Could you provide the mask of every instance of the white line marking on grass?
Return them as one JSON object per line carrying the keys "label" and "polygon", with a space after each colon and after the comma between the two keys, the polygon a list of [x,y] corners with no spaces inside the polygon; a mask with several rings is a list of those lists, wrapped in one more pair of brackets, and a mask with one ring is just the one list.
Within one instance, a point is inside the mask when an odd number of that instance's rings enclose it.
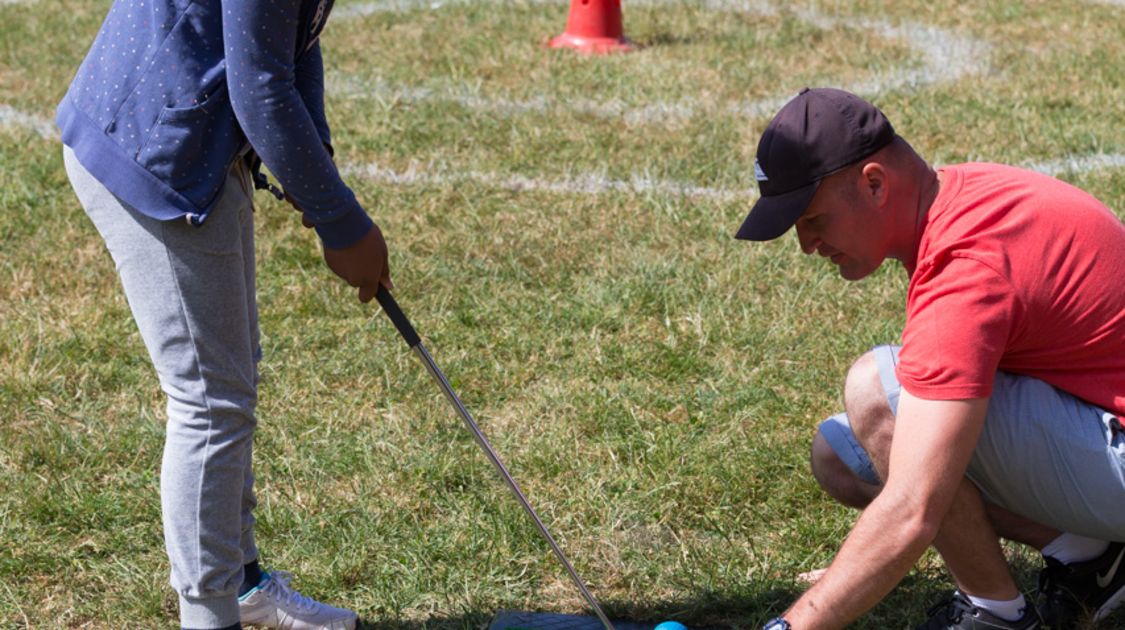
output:
{"label": "white line marking on grass", "polygon": [[425,9],[436,10],[448,5],[466,6],[473,3],[468,0],[447,0],[443,1],[427,0],[380,0],[376,1],[350,4],[335,7],[330,16],[332,20],[351,19],[363,17],[380,13],[400,13]]}
{"label": "white line marking on grass", "polygon": [[433,102],[450,102],[472,111],[489,112],[507,115],[564,111],[595,116],[601,118],[623,118],[628,122],[648,122],[671,118],[688,118],[699,108],[693,103],[674,104],[670,103],[659,103],[638,108],[618,99],[598,101],[592,99],[576,98],[561,100],[540,96],[520,100],[503,97],[486,97],[467,84],[420,87],[397,86],[381,79],[372,83],[364,82],[354,77],[330,75],[328,79],[330,93],[353,98],[374,98],[386,101],[414,103]]}
{"label": "white line marking on grass", "polygon": [[919,86],[952,82],[966,76],[982,73],[986,70],[991,49],[987,43],[943,29],[909,22],[897,26],[881,20],[848,20],[839,23],[862,30],[871,29],[889,39],[900,40],[921,56],[922,67],[915,69],[896,70],[881,76],[877,74],[869,79],[849,87],[850,91],[862,94],[878,94],[904,87],[914,88]]}
{"label": "white line marking on grass", "polygon": [[434,165],[422,166],[413,162],[406,170],[397,171],[374,163],[346,165],[340,170],[344,176],[356,176],[383,183],[399,185],[442,185],[459,182],[473,182],[515,192],[539,192],[594,195],[615,192],[639,194],[659,194],[726,201],[757,199],[758,191],[751,189],[742,190],[707,187],[687,182],[658,179],[646,173],[634,173],[628,180],[612,179],[605,174],[589,173],[566,175],[559,179],[549,179],[529,177],[523,175],[449,169]]}
{"label": "white line marking on grass", "polygon": [[38,116],[20,111],[7,105],[0,104],[0,126],[9,126],[29,129],[44,138],[51,139],[58,137],[58,132],[53,122]]}
{"label": "white line marking on grass", "polygon": [[[396,185],[444,185],[460,182],[473,182],[513,192],[544,192],[560,194],[581,194],[594,195],[615,192],[638,194],[658,194],[723,201],[752,201],[758,197],[757,189],[730,189],[701,186],[694,183],[656,178],[647,173],[635,173],[628,179],[613,179],[602,173],[567,174],[557,179],[536,178],[522,175],[452,169],[439,165],[413,163],[404,170],[398,171],[372,163],[344,165],[340,173],[346,177],[360,177],[382,183]],[[1052,161],[1024,165],[1028,169],[1055,176],[1062,174],[1080,174],[1100,170],[1125,168],[1125,154],[1096,154],[1088,156],[1075,156]]]}
{"label": "white line marking on grass", "polygon": [[1053,176],[1064,174],[1081,174],[1094,171],[1125,168],[1125,154],[1108,154],[1102,153],[1085,156],[1073,156],[1050,161],[1028,164],[1024,168]]}
{"label": "white line marking on grass", "polygon": [[[986,70],[991,48],[986,42],[942,28],[906,21],[898,25],[885,20],[831,16],[811,8],[785,4],[786,8],[802,20],[822,30],[828,30],[841,26],[863,31],[873,31],[884,38],[901,41],[921,57],[922,68],[914,70],[897,70],[844,88],[860,94],[881,93],[905,86],[909,87],[951,81]],[[775,16],[780,14],[779,4],[762,0],[708,0],[704,6],[712,10]],[[633,0],[632,4],[659,6],[678,5],[674,0]]]}
{"label": "white line marking on grass", "polygon": [[[722,112],[739,116],[760,117],[770,116],[791,98],[792,94],[751,101],[732,102],[724,106],[707,105],[690,98],[676,102],[660,101],[636,107],[618,99],[603,101],[538,97],[521,100],[481,96],[478,90],[463,83],[429,88],[394,86],[380,80],[369,86],[354,78],[344,78],[339,85],[342,93],[358,97],[368,96],[409,102],[440,101],[452,102],[472,110],[511,114],[534,112],[567,111],[607,118],[622,118],[629,124],[644,124],[687,119],[699,114]],[[793,8],[793,12],[801,19],[821,29],[829,29],[841,26],[872,32],[886,38],[901,41],[915,52],[922,67],[887,71],[841,87],[862,95],[874,95],[897,89],[954,81],[962,77],[983,72],[987,67],[991,48],[986,42],[935,27],[907,22],[900,24],[864,18],[837,18],[811,9]],[[442,2],[430,2],[426,0],[382,0],[342,7],[338,10],[345,19],[380,12],[409,10],[471,4],[468,0],[446,0]],[[710,10],[772,15],[780,12],[774,4],[757,0],[708,0],[702,6]],[[668,0],[634,0],[629,4],[645,6],[670,6],[678,3]]]}
{"label": "white line marking on grass", "polygon": [[[412,11],[437,10],[453,7],[463,7],[475,5],[501,5],[508,9],[528,6],[551,5],[557,7],[569,6],[568,0],[373,0],[366,2],[352,3],[341,5],[336,5],[331,14],[333,20],[358,18],[383,13],[403,13]],[[628,5],[636,4],[636,0],[625,0]]]}

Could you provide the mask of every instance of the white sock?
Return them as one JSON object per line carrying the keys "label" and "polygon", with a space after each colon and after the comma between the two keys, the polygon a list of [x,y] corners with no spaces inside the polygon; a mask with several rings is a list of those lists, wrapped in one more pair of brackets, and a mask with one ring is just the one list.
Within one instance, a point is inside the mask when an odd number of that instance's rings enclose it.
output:
{"label": "white sock", "polygon": [[1104,553],[1109,546],[1109,542],[1085,537],[1069,533],[1063,533],[1044,547],[1041,551],[1042,555],[1053,558],[1064,564],[1069,564],[1093,559]]}
{"label": "white sock", "polygon": [[1007,621],[1016,621],[1022,618],[1026,607],[1026,600],[1021,592],[1015,599],[1009,600],[993,600],[981,598],[966,594],[965,595],[973,605],[991,614]]}

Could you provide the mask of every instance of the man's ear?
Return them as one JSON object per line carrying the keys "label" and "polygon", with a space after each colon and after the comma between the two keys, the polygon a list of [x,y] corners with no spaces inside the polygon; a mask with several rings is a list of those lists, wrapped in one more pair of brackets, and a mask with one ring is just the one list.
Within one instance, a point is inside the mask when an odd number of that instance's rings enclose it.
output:
{"label": "man's ear", "polygon": [[870,162],[863,166],[860,181],[861,188],[860,192],[863,198],[878,206],[886,204],[889,195],[887,169],[878,162]]}

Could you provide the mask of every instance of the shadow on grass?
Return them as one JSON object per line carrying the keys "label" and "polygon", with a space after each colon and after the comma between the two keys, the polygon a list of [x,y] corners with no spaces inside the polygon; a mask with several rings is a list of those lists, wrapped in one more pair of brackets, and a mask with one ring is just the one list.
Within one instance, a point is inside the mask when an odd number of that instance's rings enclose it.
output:
{"label": "shadow on grass", "polygon": [[[802,585],[785,585],[774,582],[762,582],[729,592],[699,591],[692,598],[645,602],[602,599],[601,604],[612,621],[654,624],[674,618],[693,630],[727,628],[759,629],[765,621],[784,612],[803,591]],[[874,608],[849,627],[854,628],[913,628],[925,621],[929,610],[949,597],[954,587],[952,580],[940,566],[932,565],[911,572]],[[363,620],[358,628],[373,630],[417,630],[423,628],[461,628],[486,629],[498,611],[473,611],[460,616],[437,617],[422,621]],[[1034,602],[1038,573],[1043,566],[1038,553],[1028,549],[1009,548],[1008,556],[1013,575],[1022,592]],[[1099,630],[1125,627],[1125,607],[1097,626]],[[1072,630],[1094,630],[1095,625],[1084,620]],[[600,627],[592,615],[589,623],[576,624],[585,630],[591,626]]]}
{"label": "shadow on grass", "polygon": [[[781,613],[800,594],[797,589],[771,588],[746,594],[734,594],[703,592],[689,599],[641,603],[603,599],[600,603],[612,621],[646,624],[655,624],[665,620],[674,619],[694,629],[713,628],[758,628],[768,619]],[[487,628],[497,611],[483,611],[448,617],[437,617],[422,621],[402,621],[369,619],[361,620],[359,628],[367,630],[416,630],[422,628]],[[536,612],[558,612],[545,610]]]}
{"label": "shadow on grass", "polygon": [[691,628],[705,628],[760,627],[764,621],[780,614],[796,599],[800,592],[797,588],[780,587],[773,584],[762,584],[759,589],[735,592],[700,591],[694,597],[677,600],[642,602],[607,601],[608,616],[631,621],[656,623],[672,619],[680,622]]}
{"label": "shadow on grass", "polygon": [[388,620],[360,619],[357,630],[412,630],[422,628],[486,628],[492,616],[484,613],[469,613],[462,616],[452,617],[437,617],[424,621],[400,621]]}

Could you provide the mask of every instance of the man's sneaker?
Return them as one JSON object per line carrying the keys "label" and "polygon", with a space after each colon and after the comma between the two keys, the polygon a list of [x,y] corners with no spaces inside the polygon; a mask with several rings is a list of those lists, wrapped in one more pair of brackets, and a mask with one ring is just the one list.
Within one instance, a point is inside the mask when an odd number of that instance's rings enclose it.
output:
{"label": "man's sneaker", "polygon": [[1046,567],[1039,574],[1039,611],[1046,624],[1052,628],[1063,629],[1075,627],[1079,619],[1087,615],[1095,622],[1107,617],[1113,609],[1125,599],[1125,543],[1114,541],[1100,557],[1091,560],[1064,565],[1053,558],[1046,557]]}
{"label": "man's sneaker", "polygon": [[935,606],[928,611],[929,618],[926,623],[918,626],[916,630],[1031,630],[1040,627],[1040,620],[1034,608],[1030,605],[1024,610],[1022,618],[1016,621],[1007,621],[975,606],[959,591],[954,591],[951,598]]}
{"label": "man's sneaker", "polygon": [[290,573],[267,573],[257,586],[239,598],[239,604],[241,623],[282,630],[354,630],[357,619],[355,612],[326,605],[300,594],[289,585]]}

